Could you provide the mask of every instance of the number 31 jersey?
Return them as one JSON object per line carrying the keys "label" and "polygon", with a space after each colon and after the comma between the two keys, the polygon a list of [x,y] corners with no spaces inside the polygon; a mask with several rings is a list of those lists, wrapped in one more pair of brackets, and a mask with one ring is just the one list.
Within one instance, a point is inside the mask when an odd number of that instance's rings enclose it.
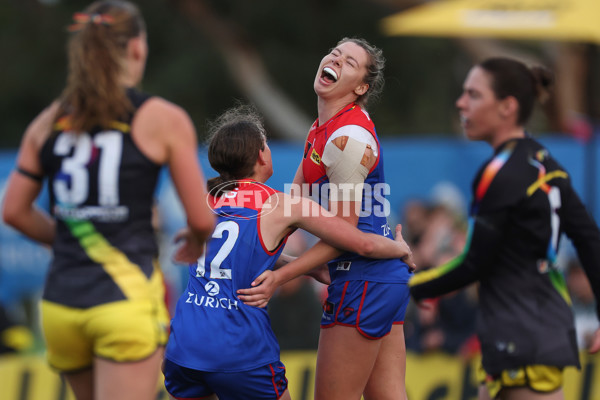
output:
{"label": "number 31 jersey", "polygon": [[[162,283],[156,260],[158,251],[151,222],[153,196],[161,166],[151,161],[138,149],[131,136],[131,123],[135,111],[127,118],[112,123],[110,127],[79,133],[69,131],[69,116],[60,117],[54,125],[54,130],[41,148],[41,162],[48,184],[50,211],[56,220],[56,236],[53,246],[53,258],[47,278],[43,298],[49,301],[77,308],[85,308],[119,300],[153,298]],[[127,95],[137,110],[149,96],[129,88]]]}
{"label": "number 31 jersey", "polygon": [[272,269],[283,249],[287,237],[273,250],[266,248],[260,233],[261,214],[271,209],[261,205],[277,191],[257,182],[239,181],[237,188],[218,198],[210,198],[211,204],[218,217],[215,229],[206,246],[205,255],[189,268],[189,279],[187,288],[179,299],[171,326],[171,331],[165,357],[178,365],[192,369],[204,371],[232,372],[250,370],[279,360],[280,348],[272,329],[266,308],[259,308],[243,304],[237,297],[236,290],[251,287],[252,281],[267,269]]}

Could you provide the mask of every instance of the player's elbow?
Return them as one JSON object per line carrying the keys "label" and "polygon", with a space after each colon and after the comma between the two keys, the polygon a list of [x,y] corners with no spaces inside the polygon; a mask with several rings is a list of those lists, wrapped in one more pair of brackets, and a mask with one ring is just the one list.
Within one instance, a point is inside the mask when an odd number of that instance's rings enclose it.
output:
{"label": "player's elbow", "polygon": [[375,252],[376,247],[374,241],[370,239],[365,239],[360,241],[360,243],[358,247],[358,254],[364,257],[371,258]]}
{"label": "player's elbow", "polygon": [[14,223],[13,214],[7,211],[6,207],[3,207],[2,212],[2,219],[5,224],[10,226],[14,226]]}
{"label": "player's elbow", "polygon": [[14,228],[18,227],[22,215],[23,215],[22,211],[17,210],[17,207],[11,202],[5,201],[2,207],[2,219],[4,223]]}

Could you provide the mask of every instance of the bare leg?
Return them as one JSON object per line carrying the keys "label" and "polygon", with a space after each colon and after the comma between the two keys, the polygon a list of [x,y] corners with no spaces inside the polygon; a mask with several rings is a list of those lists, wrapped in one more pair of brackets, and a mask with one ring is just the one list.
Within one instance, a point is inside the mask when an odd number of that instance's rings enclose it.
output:
{"label": "bare leg", "polygon": [[125,363],[119,363],[97,358],[95,360],[96,377],[95,400],[154,400],[157,396],[160,368],[164,351],[161,347],[156,352],[146,359],[137,362]]}
{"label": "bare leg", "polygon": [[487,385],[482,384],[479,386],[478,395],[478,400],[493,400],[490,396],[489,392],[486,386]]}
{"label": "bare leg", "polygon": [[84,371],[75,373],[71,373],[63,374],[63,376],[72,390],[76,399],[79,400],[93,400],[94,385],[93,376],[94,370],[91,368]]}
{"label": "bare leg", "polygon": [[286,389],[286,390],[280,398],[280,400],[291,400],[291,397],[288,389]]}
{"label": "bare leg", "polygon": [[405,376],[406,370],[406,353],[405,340],[403,330],[403,325],[393,325],[391,332],[386,336],[380,340],[381,344],[374,368],[371,373],[366,387],[364,393],[364,400],[406,400]]}
{"label": "bare leg", "polygon": [[371,340],[364,337],[353,327],[336,326],[329,328],[321,329],[318,349],[317,360],[315,390],[315,400],[360,400],[378,355],[382,340]]}
{"label": "bare leg", "polygon": [[500,393],[500,399],[503,400],[564,400],[564,397],[562,389],[549,393],[539,393],[532,390],[528,388],[503,388]]}

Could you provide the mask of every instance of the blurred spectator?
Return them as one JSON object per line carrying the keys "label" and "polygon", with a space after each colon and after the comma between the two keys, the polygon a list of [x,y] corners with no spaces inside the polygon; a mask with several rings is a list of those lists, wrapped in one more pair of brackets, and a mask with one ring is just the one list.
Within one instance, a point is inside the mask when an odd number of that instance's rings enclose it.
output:
{"label": "blurred spectator", "polygon": [[[281,350],[316,350],[318,343],[322,306],[320,293],[326,286],[317,282],[313,279],[305,276],[300,276],[282,285],[273,296],[270,301],[268,307],[272,328],[279,342]],[[306,237],[303,231],[296,231],[289,237],[283,252],[292,256],[298,256],[308,249],[309,245]]]}
{"label": "blurred spectator", "polygon": [[467,205],[464,196],[455,184],[448,181],[440,181],[434,185],[430,192],[430,199],[431,203],[438,206],[442,206],[458,218],[461,219],[465,219],[467,214]]}
{"label": "blurred spectator", "polygon": [[[405,205],[402,218],[403,234],[412,249],[418,269],[425,269],[445,263],[458,256],[465,246],[466,234],[466,203],[463,196],[454,184],[447,182],[440,182],[433,187],[428,201],[415,199]],[[440,351],[469,358],[473,353],[479,351],[475,333],[477,299],[475,286],[471,286],[418,306],[414,302],[410,302],[405,321],[405,332],[407,349],[421,353]]]}
{"label": "blurred spectator", "polygon": [[427,224],[429,212],[429,207],[427,203],[420,199],[414,199],[407,202],[402,211],[402,219],[403,217],[402,226],[402,234],[406,241],[413,250],[420,242],[421,238],[427,227]]}
{"label": "blurred spectator", "polygon": [[442,204],[434,204],[429,212],[426,227],[416,248],[412,248],[413,253],[417,252],[417,267],[420,269],[440,265],[435,262],[443,255],[457,256],[463,249],[465,242],[465,221],[462,219],[449,208]]}
{"label": "blurred spectator", "polygon": [[566,276],[567,285],[571,298],[577,336],[578,345],[580,349],[585,349],[589,347],[589,342],[592,336],[599,326],[596,314],[596,308],[594,296],[591,286],[583,269],[576,258],[572,258],[567,267]]}
{"label": "blurred spectator", "polygon": [[466,226],[466,208],[464,198],[454,184],[447,182],[440,182],[432,189],[429,201],[415,199],[407,203],[404,207],[401,219],[403,236],[413,251],[413,256],[418,269],[422,269],[437,265],[435,260],[443,255],[457,256],[464,249]]}
{"label": "blurred spectator", "polygon": [[[420,353],[439,351],[451,354],[456,354],[467,359],[479,350],[475,334],[477,300],[475,286],[472,285],[461,290],[450,293],[437,299],[425,302],[421,306],[411,301],[405,320],[405,332],[407,349]],[[448,251],[437,258],[434,265],[439,265],[454,258],[455,254]]]}

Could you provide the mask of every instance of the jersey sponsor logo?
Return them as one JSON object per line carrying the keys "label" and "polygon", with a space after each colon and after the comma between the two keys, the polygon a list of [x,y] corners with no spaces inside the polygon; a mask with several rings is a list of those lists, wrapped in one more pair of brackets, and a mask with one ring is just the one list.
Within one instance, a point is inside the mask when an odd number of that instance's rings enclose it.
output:
{"label": "jersey sponsor logo", "polygon": [[239,311],[238,302],[229,298],[218,298],[210,296],[201,295],[195,294],[197,293],[188,292],[188,297],[186,301],[187,304],[192,304],[196,306],[201,307],[216,309],[221,309],[232,310],[234,309]]}
{"label": "jersey sponsor logo", "polygon": [[114,206],[108,207],[96,206],[74,207],[65,207],[61,205],[56,205],[53,209],[54,216],[58,219],[64,220],[68,219],[87,220],[109,223],[116,223],[126,221],[129,217],[129,208],[125,206]]}
{"label": "jersey sponsor logo", "polygon": [[315,149],[313,148],[310,159],[316,164],[319,165],[321,164],[321,156],[317,153]]}
{"label": "jersey sponsor logo", "polygon": [[220,291],[220,287],[218,283],[213,281],[209,281],[205,286],[204,288],[206,291],[208,295],[213,296],[217,295]]}
{"label": "jersey sponsor logo", "polygon": [[381,226],[382,230],[383,236],[388,237],[390,236],[391,230],[391,229],[388,223],[385,224]]}
{"label": "jersey sponsor logo", "polygon": [[352,262],[350,261],[341,261],[337,263],[337,267],[336,270],[339,271],[349,271]]}

